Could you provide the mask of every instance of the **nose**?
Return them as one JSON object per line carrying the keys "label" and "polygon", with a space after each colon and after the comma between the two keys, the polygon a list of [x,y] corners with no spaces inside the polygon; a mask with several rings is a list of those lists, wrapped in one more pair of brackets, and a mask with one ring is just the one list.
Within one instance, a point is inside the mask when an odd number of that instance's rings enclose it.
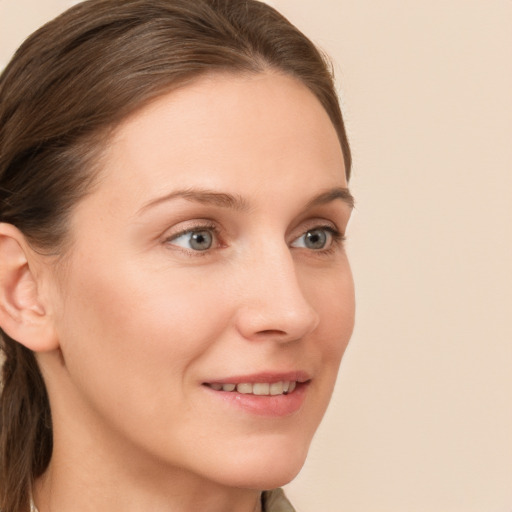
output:
{"label": "nose", "polygon": [[237,329],[245,339],[252,340],[271,339],[282,342],[288,342],[298,340],[315,330],[319,322],[319,315],[310,303],[300,285],[294,260],[288,246],[283,243],[279,247],[267,248],[252,257],[244,266],[243,277],[239,280],[240,300],[236,318]]}

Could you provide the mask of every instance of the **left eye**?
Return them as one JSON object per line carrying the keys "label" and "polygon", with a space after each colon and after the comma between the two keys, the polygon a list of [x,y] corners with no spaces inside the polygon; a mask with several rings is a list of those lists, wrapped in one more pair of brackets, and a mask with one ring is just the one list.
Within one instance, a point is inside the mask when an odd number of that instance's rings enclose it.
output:
{"label": "left eye", "polygon": [[174,245],[195,251],[205,251],[211,248],[214,242],[214,234],[212,230],[208,229],[200,229],[194,230],[187,231],[169,240]]}
{"label": "left eye", "polygon": [[312,250],[321,250],[330,247],[334,240],[335,235],[332,228],[317,228],[309,230],[292,242],[290,246],[295,247],[304,248]]}

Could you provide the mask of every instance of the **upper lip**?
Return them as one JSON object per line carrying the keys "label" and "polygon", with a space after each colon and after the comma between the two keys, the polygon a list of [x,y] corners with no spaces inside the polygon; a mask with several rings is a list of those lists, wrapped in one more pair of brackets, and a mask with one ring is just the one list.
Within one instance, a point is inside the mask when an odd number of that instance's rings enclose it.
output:
{"label": "upper lip", "polygon": [[240,375],[211,379],[204,383],[213,384],[217,383],[226,384],[253,383],[272,383],[286,381],[290,381],[305,382],[311,379],[311,375],[304,371],[288,371],[286,372],[262,372],[245,375]]}

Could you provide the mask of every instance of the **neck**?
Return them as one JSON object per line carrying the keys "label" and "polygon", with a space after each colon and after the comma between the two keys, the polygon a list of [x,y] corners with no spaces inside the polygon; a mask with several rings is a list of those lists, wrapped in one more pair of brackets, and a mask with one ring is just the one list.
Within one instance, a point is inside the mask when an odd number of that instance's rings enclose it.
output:
{"label": "neck", "polygon": [[124,479],[124,475],[113,475],[102,480],[99,475],[89,478],[83,474],[63,467],[59,468],[57,463],[52,463],[46,473],[36,481],[34,492],[34,503],[38,506],[30,512],[60,512],[72,510],[76,512],[110,512],[114,510],[122,510],[128,512],[138,512],[142,510],[150,510],[154,512],[191,512],[199,510],[203,512],[262,512],[261,493],[257,491],[223,487],[207,482],[193,484],[181,475],[176,479],[170,477],[165,486],[149,485],[147,481],[135,481]]}
{"label": "neck", "polygon": [[143,509],[155,512],[239,512],[261,512],[261,491],[238,488],[220,484],[185,470],[146,457],[143,452],[128,451],[123,443],[111,437],[105,439],[99,434],[83,442],[85,437],[64,435],[57,428],[54,432],[54,444],[52,458],[48,469],[42,477],[37,480],[34,489],[34,501],[39,512],[110,512],[115,509],[127,512],[138,512]]}
{"label": "neck", "polygon": [[110,512],[117,509],[126,512],[138,512],[145,509],[157,512],[261,512],[261,491],[252,489],[241,488],[208,476],[203,475],[162,458],[159,453],[139,445],[105,422],[100,415],[90,413],[74,395],[68,401],[52,401],[53,423],[53,449],[51,462],[45,474],[36,481],[33,491],[35,504],[39,512]]}

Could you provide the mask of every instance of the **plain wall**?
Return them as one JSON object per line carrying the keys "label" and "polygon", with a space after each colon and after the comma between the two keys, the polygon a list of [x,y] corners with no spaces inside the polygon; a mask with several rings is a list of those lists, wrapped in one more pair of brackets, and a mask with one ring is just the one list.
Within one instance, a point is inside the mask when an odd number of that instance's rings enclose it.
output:
{"label": "plain wall", "polygon": [[[271,2],[333,57],[354,158],[354,172],[351,187],[358,203],[347,242],[357,286],[357,321],[353,339],[346,354],[331,407],[317,435],[304,470],[287,490],[299,512],[512,512],[512,0],[318,0],[276,0]],[[35,28],[74,2],[52,0],[0,0],[0,66],[6,63],[17,45]]]}

